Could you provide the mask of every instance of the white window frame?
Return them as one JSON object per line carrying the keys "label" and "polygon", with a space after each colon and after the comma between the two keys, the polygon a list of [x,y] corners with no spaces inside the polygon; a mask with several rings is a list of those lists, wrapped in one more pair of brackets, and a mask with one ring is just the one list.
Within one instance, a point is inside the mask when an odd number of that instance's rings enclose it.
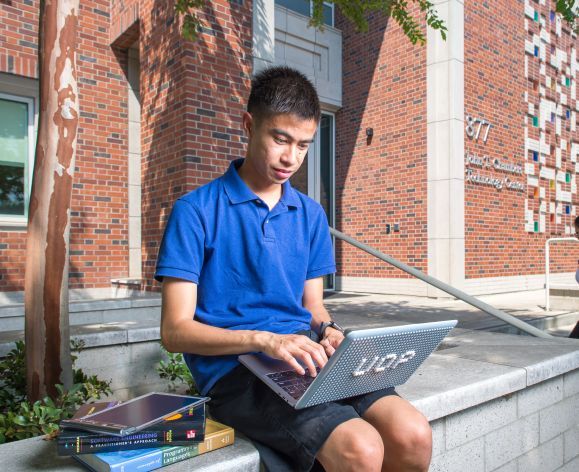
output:
{"label": "white window frame", "polygon": [[[323,5],[330,7],[332,11],[332,24],[328,25],[324,23],[325,26],[335,27],[335,7],[333,2],[329,2],[323,1]],[[310,17],[313,16],[313,2],[310,0]]]}
{"label": "white window frame", "polygon": [[22,96],[9,93],[0,92],[0,99],[8,100],[27,104],[28,108],[28,132],[29,140],[28,144],[27,171],[27,182],[25,182],[25,214],[17,216],[6,215],[0,214],[0,227],[21,227],[27,225],[29,201],[33,175],[34,160],[36,140],[35,123],[36,116],[35,97]]}
{"label": "white window frame", "polygon": [[[315,136],[313,145],[314,149],[312,154],[308,155],[307,166],[308,196],[318,202],[321,200],[321,177],[320,173],[321,165],[321,143],[319,129]],[[335,189],[336,161],[336,120],[335,113],[331,111],[323,109],[321,113],[332,117],[332,125],[331,144],[332,146],[330,163],[330,193],[331,197],[330,206],[330,214],[328,219],[334,227],[335,226],[336,216],[336,193]],[[335,273],[330,278],[330,285],[327,290],[335,290]],[[333,247],[335,252],[335,239],[332,235]]]}
{"label": "white window frame", "polygon": [[[323,4],[326,6],[330,7],[332,11],[332,24],[330,25],[324,23],[325,28],[326,27],[335,27],[335,7],[333,2],[328,2],[324,1]],[[313,15],[313,2],[310,0],[310,19]],[[297,12],[296,11],[284,6],[280,5],[277,5],[283,8],[285,8],[297,14],[301,14]]]}

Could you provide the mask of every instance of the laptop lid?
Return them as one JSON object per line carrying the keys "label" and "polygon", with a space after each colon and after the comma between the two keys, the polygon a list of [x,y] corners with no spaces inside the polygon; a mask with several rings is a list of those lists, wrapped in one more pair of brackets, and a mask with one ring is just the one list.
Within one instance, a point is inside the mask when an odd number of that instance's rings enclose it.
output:
{"label": "laptop lid", "polygon": [[405,383],[408,379],[456,325],[456,320],[447,321],[348,331],[344,340],[298,401],[286,393],[268,377],[268,373],[291,370],[289,364],[260,355],[251,354],[239,356],[239,360],[287,402],[297,409],[346,398]]}

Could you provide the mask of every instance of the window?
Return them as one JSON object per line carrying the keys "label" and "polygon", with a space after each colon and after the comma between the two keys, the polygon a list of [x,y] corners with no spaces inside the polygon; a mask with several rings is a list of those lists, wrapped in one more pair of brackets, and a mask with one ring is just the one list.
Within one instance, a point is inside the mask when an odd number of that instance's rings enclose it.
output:
{"label": "window", "polygon": [[[275,3],[288,9],[296,12],[307,17],[311,17],[313,10],[313,3],[309,0],[276,0]],[[324,2],[323,7],[323,23],[330,26],[334,26],[334,6],[332,2]]]}
{"label": "window", "polygon": [[27,216],[28,202],[32,172],[32,166],[34,151],[34,99],[0,93],[0,218],[4,221],[23,222]]}

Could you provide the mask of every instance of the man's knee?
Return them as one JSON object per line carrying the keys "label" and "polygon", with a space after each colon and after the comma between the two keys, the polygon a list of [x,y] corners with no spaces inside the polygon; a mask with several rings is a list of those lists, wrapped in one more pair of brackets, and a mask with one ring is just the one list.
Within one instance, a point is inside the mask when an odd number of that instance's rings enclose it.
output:
{"label": "man's knee", "polygon": [[377,471],[381,470],[384,456],[384,448],[380,434],[369,424],[360,420],[355,421],[366,423],[364,425],[358,424],[350,428],[344,424],[337,428],[328,439],[317,457],[327,471],[358,471],[362,470],[367,471]]}
{"label": "man's knee", "polygon": [[376,434],[369,434],[362,437],[354,434],[349,435],[345,442],[342,457],[347,463],[352,465],[354,470],[380,470],[381,468],[384,456],[384,447],[380,436],[376,431]]}
{"label": "man's knee", "polygon": [[393,439],[392,449],[395,450],[400,461],[410,466],[414,466],[419,469],[423,469],[427,468],[430,461],[432,448],[432,431],[427,419],[420,415],[416,420],[405,424],[396,430]]}
{"label": "man's knee", "polygon": [[416,421],[411,424],[407,425],[406,437],[404,442],[407,447],[428,448],[430,449],[432,445],[432,430],[426,418],[422,417],[419,421]]}

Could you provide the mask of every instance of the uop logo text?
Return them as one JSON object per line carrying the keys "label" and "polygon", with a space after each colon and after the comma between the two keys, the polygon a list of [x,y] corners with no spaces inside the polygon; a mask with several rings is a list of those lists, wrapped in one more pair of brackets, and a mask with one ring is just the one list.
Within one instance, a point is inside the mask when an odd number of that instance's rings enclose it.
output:
{"label": "uop logo text", "polygon": [[382,357],[376,356],[372,359],[362,358],[359,364],[351,374],[356,377],[361,376],[371,371],[375,373],[381,373],[388,369],[393,370],[401,364],[405,363],[415,357],[416,353],[414,350],[410,350],[399,356],[394,352]]}

